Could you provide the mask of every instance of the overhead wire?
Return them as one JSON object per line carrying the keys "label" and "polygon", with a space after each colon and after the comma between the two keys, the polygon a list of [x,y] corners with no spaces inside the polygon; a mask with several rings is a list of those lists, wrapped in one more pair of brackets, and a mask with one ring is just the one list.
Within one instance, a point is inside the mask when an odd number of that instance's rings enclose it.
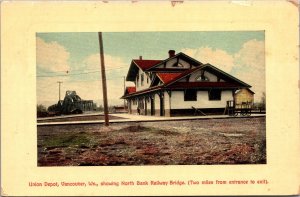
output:
{"label": "overhead wire", "polygon": [[[77,75],[81,75],[95,73],[101,72],[101,70],[96,70],[88,72],[76,73],[70,73],[71,71],[70,71],[66,74],[50,75],[38,75],[35,77],[57,77],[61,76],[64,77]],[[111,70],[116,70],[126,68],[126,66],[121,66],[123,67],[110,68],[106,69],[106,71]],[[77,71],[82,71],[84,70],[78,70]],[[73,70],[74,71],[76,71],[76,70]],[[57,71],[60,72],[62,71]],[[67,72],[66,70],[65,72]],[[46,73],[45,71],[44,73]],[[49,73],[51,73],[50,71]],[[53,73],[55,73],[54,71]],[[41,72],[40,74],[42,74]]]}

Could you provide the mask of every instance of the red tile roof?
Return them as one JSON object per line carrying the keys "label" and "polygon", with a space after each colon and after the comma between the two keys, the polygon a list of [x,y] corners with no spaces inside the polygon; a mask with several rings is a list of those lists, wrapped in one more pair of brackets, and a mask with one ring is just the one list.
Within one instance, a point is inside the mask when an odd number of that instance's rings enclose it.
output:
{"label": "red tile roof", "polygon": [[143,70],[145,70],[152,67],[153,66],[163,61],[161,60],[133,60],[133,62],[134,62]]}
{"label": "red tile roof", "polygon": [[204,88],[209,87],[228,88],[240,87],[239,86],[239,85],[234,83],[224,82],[177,82],[167,87],[172,89],[175,88],[196,88],[200,87]]}
{"label": "red tile roof", "polygon": [[128,94],[135,93],[136,91],[136,87],[126,87],[126,92],[127,90]]}
{"label": "red tile roof", "polygon": [[196,70],[200,69],[202,67],[196,67],[196,68],[185,70],[186,71],[179,73],[181,74],[177,76],[173,78],[173,79],[163,85],[167,86],[172,83],[190,74]]}
{"label": "red tile roof", "polygon": [[157,74],[159,77],[163,82],[163,83],[167,83],[171,81],[177,77],[181,75],[181,73],[159,73]]}

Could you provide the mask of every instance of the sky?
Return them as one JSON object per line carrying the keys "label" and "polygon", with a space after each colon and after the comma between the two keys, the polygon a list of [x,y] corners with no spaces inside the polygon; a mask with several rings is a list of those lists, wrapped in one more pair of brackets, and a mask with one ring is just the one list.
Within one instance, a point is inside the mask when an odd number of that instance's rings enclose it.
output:
{"label": "sky", "polygon": [[[168,58],[168,50],[173,49],[177,53],[182,52],[203,63],[209,63],[251,85],[251,90],[255,92],[255,102],[259,102],[264,91],[265,93],[265,56],[264,31],[227,31],[209,32],[204,32],[105,32],[103,34],[104,55],[106,70],[108,101],[108,105],[122,105],[123,100],[119,99],[124,94],[124,78],[127,74],[132,59],[138,59],[140,55],[145,59],[164,59]],[[66,90],[75,90],[82,99],[89,100],[94,100],[98,105],[102,103],[102,90],[100,66],[98,32],[84,33],[75,33],[36,33],[36,40],[37,87],[37,104],[42,104],[47,106],[57,103],[59,97],[58,81],[62,81],[61,88],[61,98],[63,100]],[[126,86],[132,86],[132,82],[126,82]]]}

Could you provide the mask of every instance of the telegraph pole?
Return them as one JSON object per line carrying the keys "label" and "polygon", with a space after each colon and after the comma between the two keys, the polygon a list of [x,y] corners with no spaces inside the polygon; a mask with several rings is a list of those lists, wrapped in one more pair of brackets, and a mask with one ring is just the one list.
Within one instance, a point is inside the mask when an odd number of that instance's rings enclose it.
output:
{"label": "telegraph pole", "polygon": [[59,85],[59,102],[61,99],[61,83],[64,83],[61,81],[57,81],[57,82]]}
{"label": "telegraph pole", "polygon": [[[126,90],[125,83],[125,76],[123,76],[124,80],[124,95],[125,93],[125,88]],[[126,106],[125,100],[124,98],[124,111]]]}
{"label": "telegraph pole", "polygon": [[102,32],[98,32],[99,41],[100,53],[101,70],[102,80],[103,97],[104,107],[105,125],[105,126],[109,126],[108,109],[107,94],[106,77],[105,71],[104,56],[103,44],[102,37]]}

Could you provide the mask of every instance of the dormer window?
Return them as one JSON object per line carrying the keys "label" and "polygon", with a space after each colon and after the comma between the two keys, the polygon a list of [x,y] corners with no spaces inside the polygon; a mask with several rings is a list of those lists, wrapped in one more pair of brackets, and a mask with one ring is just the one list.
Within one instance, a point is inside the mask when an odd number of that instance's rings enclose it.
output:
{"label": "dormer window", "polygon": [[136,81],[136,85],[138,88],[139,84],[139,75],[137,75]]}
{"label": "dormer window", "polygon": [[195,79],[197,80],[195,81],[209,81],[208,77],[204,76],[206,75],[201,75]]}

